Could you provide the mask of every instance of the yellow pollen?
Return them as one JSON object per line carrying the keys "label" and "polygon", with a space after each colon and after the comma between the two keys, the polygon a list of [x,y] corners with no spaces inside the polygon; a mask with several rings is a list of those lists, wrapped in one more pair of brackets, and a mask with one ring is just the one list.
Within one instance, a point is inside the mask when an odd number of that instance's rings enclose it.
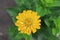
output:
{"label": "yellow pollen", "polygon": [[25,19],[25,25],[28,26],[26,27],[31,26],[32,22],[30,19]]}

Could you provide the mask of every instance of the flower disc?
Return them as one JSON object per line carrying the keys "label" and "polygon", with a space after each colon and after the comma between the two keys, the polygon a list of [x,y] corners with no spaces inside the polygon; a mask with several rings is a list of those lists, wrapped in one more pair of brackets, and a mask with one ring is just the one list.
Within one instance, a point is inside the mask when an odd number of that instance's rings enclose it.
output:
{"label": "flower disc", "polygon": [[28,11],[24,10],[23,12],[18,14],[16,17],[17,20],[15,24],[18,28],[18,32],[19,30],[22,34],[23,33],[30,35],[32,33],[34,33],[38,30],[36,29],[40,29],[40,27],[41,23],[40,25],[41,20],[39,18],[41,17],[36,14],[38,13],[31,10],[26,10]]}

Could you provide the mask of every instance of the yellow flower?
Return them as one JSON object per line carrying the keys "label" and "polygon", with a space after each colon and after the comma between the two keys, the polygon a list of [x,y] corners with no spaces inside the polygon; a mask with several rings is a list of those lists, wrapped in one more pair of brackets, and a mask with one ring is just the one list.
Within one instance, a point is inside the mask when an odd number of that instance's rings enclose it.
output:
{"label": "yellow flower", "polygon": [[32,33],[34,33],[38,30],[36,29],[40,29],[40,27],[41,23],[40,25],[41,20],[39,18],[41,17],[36,14],[38,13],[31,10],[26,10],[28,11],[24,10],[23,12],[18,14],[16,17],[17,20],[15,24],[18,28],[18,32],[19,30],[22,34],[23,33],[30,35]]}

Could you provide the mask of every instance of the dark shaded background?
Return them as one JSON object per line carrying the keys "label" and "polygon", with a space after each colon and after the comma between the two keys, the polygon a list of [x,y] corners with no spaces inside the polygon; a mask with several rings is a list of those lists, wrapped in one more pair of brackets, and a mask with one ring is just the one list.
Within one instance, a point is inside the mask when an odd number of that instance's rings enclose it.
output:
{"label": "dark shaded background", "polygon": [[8,36],[7,33],[8,25],[12,24],[12,23],[11,19],[6,10],[6,8],[11,7],[12,7],[16,6],[14,0],[0,0],[0,40],[8,40]]}

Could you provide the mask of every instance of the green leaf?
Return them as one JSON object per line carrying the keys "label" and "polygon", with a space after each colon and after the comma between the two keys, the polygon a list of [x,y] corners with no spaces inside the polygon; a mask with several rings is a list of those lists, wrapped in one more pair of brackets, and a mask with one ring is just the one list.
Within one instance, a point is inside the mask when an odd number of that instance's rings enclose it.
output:
{"label": "green leaf", "polygon": [[56,27],[52,29],[52,31],[53,35],[57,36],[59,39],[60,35],[60,16],[58,16],[58,17],[54,19],[54,22]]}
{"label": "green leaf", "polygon": [[32,35],[23,34],[19,32],[18,31],[16,26],[11,26],[10,28],[9,26],[8,32],[9,40],[21,40],[23,38],[26,40],[32,40]]}
{"label": "green leaf", "polygon": [[[38,35],[39,35],[41,36],[37,39],[40,40],[38,39],[42,36],[41,40],[42,39],[43,40],[47,39],[45,40],[58,40],[58,38],[52,34],[52,28],[51,27],[47,27],[47,24],[46,26],[45,22],[42,21],[41,24],[41,28],[42,29],[38,30]],[[54,23],[50,22],[53,23],[51,25]]]}
{"label": "green leaf", "polygon": [[50,27],[50,23],[49,19],[46,19],[44,20],[47,26]]}
{"label": "green leaf", "polygon": [[12,19],[15,24],[17,13],[18,15],[19,10],[15,8],[7,8],[8,15],[9,14],[12,18]]}
{"label": "green leaf", "polygon": [[21,10],[31,10],[36,11],[36,9],[35,2],[36,4],[35,0],[15,0],[15,1],[17,5],[18,6],[19,6]]}
{"label": "green leaf", "polygon": [[22,6],[24,3],[24,1],[22,0],[15,0],[15,1],[18,6]]}
{"label": "green leaf", "polygon": [[8,12],[10,16],[15,17],[16,17],[17,13],[19,12],[18,9],[14,8],[7,8],[7,12]]}
{"label": "green leaf", "polygon": [[22,8],[23,7],[26,9],[24,10],[28,9],[32,9],[33,8],[30,6],[34,6],[31,4],[34,4],[32,0],[27,1],[29,0],[15,0],[15,1],[17,5],[18,6]]}
{"label": "green leaf", "polygon": [[[49,27],[48,29],[44,28],[42,28],[39,32],[40,37],[39,38],[42,36],[41,40],[42,39],[43,40],[47,39],[48,40],[57,40],[58,38],[52,34],[51,34],[49,30],[48,31]],[[39,40],[39,39],[38,38],[38,40]]]}
{"label": "green leaf", "polygon": [[60,7],[60,0],[41,0],[41,1],[43,5],[43,6],[50,7]]}
{"label": "green leaf", "polygon": [[26,40],[32,40],[32,35],[23,34],[19,32],[12,40],[21,40],[23,38]]}
{"label": "green leaf", "polygon": [[60,16],[54,20],[55,25],[57,29],[57,32],[60,33]]}
{"label": "green leaf", "polygon": [[15,37],[16,34],[17,36],[18,30],[17,32],[17,27],[15,26],[9,26],[8,31],[8,39],[11,40],[13,40],[11,39]]}
{"label": "green leaf", "polygon": [[32,34],[33,39],[38,40],[38,35],[40,35],[36,32],[35,34]]}
{"label": "green leaf", "polygon": [[47,7],[53,4],[54,2],[54,0],[41,0],[42,5],[45,7]]}
{"label": "green leaf", "polygon": [[16,36],[13,38],[11,39],[14,40],[20,40],[24,37],[23,36],[22,34],[18,32]]}
{"label": "green leaf", "polygon": [[54,0],[45,0],[47,4],[48,3],[53,3]]}
{"label": "green leaf", "polygon": [[56,36],[57,32],[56,28],[52,28],[52,34]]}
{"label": "green leaf", "polygon": [[51,3],[53,4],[47,7],[60,7],[60,0],[54,0],[54,3]]}
{"label": "green leaf", "polygon": [[23,36],[25,39],[26,40],[32,40],[32,35],[30,34],[31,35],[23,34]]}
{"label": "green leaf", "polygon": [[44,8],[40,6],[37,4],[36,5],[36,10],[38,13],[38,15],[43,16],[48,15],[46,14],[50,14],[50,10],[49,10],[46,8]]}

